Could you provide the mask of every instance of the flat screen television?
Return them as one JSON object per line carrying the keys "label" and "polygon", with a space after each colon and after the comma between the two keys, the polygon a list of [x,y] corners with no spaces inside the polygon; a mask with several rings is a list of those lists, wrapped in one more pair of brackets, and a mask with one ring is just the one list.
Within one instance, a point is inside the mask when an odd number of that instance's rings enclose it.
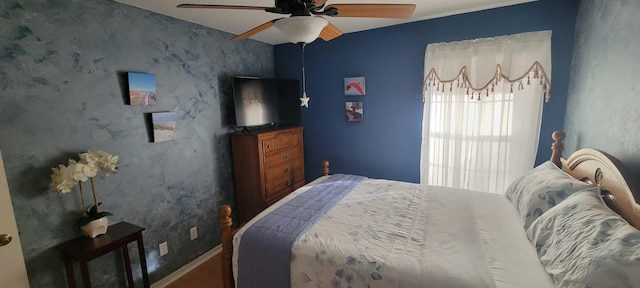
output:
{"label": "flat screen television", "polygon": [[236,127],[247,127],[297,125],[301,122],[300,97],[300,92],[299,81],[295,79],[283,79],[240,77],[233,77],[233,88],[235,115]]}

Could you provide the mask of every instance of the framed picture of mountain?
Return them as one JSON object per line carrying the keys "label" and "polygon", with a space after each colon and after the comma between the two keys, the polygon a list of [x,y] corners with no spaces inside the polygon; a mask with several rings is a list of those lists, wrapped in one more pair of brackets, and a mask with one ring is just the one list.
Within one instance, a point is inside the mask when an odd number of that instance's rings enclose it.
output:
{"label": "framed picture of mountain", "polygon": [[345,95],[365,95],[365,77],[346,77],[348,78],[344,78],[344,91]]}

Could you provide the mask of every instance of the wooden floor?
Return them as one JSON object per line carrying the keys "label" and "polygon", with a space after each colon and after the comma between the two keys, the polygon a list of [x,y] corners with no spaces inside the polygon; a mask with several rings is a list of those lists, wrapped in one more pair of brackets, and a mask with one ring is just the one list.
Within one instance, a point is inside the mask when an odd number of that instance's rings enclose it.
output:
{"label": "wooden floor", "polygon": [[165,287],[167,288],[222,288],[221,275],[221,257],[219,252],[218,254],[192,270],[177,280]]}

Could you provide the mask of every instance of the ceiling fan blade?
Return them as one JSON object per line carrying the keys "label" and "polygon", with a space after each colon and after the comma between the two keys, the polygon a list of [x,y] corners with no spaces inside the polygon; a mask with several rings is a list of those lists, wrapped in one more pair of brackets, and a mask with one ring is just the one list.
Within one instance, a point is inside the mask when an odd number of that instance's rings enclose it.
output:
{"label": "ceiling fan blade", "polygon": [[336,26],[331,23],[328,23],[328,25],[324,27],[319,36],[319,37],[325,41],[329,41],[343,34],[343,32],[336,27]]}
{"label": "ceiling fan blade", "polygon": [[280,19],[275,19],[256,27],[233,38],[231,39],[234,40],[243,40],[248,38],[271,27],[273,26],[275,22]]}
{"label": "ceiling fan blade", "polygon": [[231,9],[252,10],[260,10],[264,11],[266,9],[273,8],[271,7],[267,7],[247,6],[243,6],[225,5],[221,5],[199,4],[181,4],[176,7],[179,8],[194,8],[215,9]]}
{"label": "ceiling fan blade", "polygon": [[324,10],[326,11],[333,8],[338,10],[336,17],[355,17],[378,18],[406,19],[410,17],[417,6],[413,4],[330,4]]}

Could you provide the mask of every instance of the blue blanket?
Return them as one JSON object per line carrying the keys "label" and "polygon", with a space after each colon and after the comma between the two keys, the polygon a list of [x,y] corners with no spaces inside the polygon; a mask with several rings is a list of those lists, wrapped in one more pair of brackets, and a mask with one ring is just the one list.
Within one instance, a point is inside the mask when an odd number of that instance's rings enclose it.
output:
{"label": "blue blanket", "polygon": [[273,287],[277,288],[290,287],[290,270],[291,250],[298,238],[320,219],[334,206],[350,192],[365,177],[352,175],[336,174],[297,196],[254,223],[243,233],[240,245],[238,259],[238,271],[237,288]]}

